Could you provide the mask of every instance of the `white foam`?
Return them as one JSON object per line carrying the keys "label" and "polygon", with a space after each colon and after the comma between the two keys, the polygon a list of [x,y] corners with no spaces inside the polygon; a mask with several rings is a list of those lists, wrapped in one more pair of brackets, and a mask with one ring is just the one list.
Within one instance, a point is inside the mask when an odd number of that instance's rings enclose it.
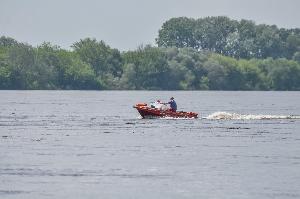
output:
{"label": "white foam", "polygon": [[274,119],[300,119],[300,116],[292,115],[264,115],[258,114],[260,115],[246,114],[241,114],[225,112],[215,112],[206,117],[205,118],[205,119],[216,120],[254,120]]}

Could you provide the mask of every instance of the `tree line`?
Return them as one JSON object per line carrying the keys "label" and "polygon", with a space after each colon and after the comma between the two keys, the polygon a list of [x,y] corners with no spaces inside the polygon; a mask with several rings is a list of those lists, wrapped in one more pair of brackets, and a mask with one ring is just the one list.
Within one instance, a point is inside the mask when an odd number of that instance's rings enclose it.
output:
{"label": "tree line", "polygon": [[174,46],[179,48],[190,47],[199,50],[207,50],[231,57],[248,59],[253,58],[266,58],[270,57],[275,58],[283,58],[292,59],[294,55],[300,51],[300,28],[289,29],[279,28],[275,25],[271,25],[261,24],[257,25],[251,20],[244,20],[237,21],[224,16],[220,16],[216,17],[209,17],[197,19],[189,18],[185,17],[173,18],[165,22],[159,32],[158,38],[156,40],[159,47],[170,47]]}
{"label": "tree line", "polygon": [[[220,38],[214,35],[229,35],[230,28],[215,27],[216,31],[210,30],[211,34],[205,33],[209,38],[207,44],[203,40],[196,42],[198,46],[194,46],[195,28],[199,26],[189,25],[194,30],[185,29],[185,23],[198,20],[183,18],[174,18],[164,23],[157,39],[158,47],[148,45],[139,47],[135,50],[121,52],[117,49],[112,48],[103,41],[90,38],[86,38],[74,43],[71,50],[66,50],[50,43],[44,43],[36,47],[20,42],[8,37],[0,36],[0,89],[87,89],[102,90],[106,89],[115,90],[245,90],[300,90],[300,46],[296,41],[282,46],[291,49],[283,55],[280,49],[272,48],[272,50],[261,50],[265,48],[261,43],[258,57],[254,56],[256,51],[247,51],[239,45],[227,52],[227,45],[231,44],[229,37],[213,42],[211,38]],[[171,26],[175,29],[168,29],[168,34],[162,34],[169,23],[174,20],[177,22]],[[294,32],[286,36],[294,38],[300,36],[296,29],[286,31]],[[213,17],[199,20],[225,19],[232,21],[225,17]],[[239,40],[235,42],[247,42],[242,40],[243,36],[238,36]],[[180,35],[183,31],[192,38]],[[257,45],[256,38],[252,42]],[[247,28],[243,28],[244,32],[247,32]],[[237,31],[234,35],[240,34]],[[265,56],[266,52],[271,53]],[[269,39],[267,43],[272,43]]]}

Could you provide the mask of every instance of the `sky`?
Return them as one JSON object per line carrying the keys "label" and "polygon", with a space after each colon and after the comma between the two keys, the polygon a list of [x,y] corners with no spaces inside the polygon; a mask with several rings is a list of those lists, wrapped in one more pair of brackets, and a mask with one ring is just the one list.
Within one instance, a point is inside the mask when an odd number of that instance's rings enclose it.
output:
{"label": "sky", "polygon": [[158,35],[158,31],[165,21],[173,17],[179,17],[183,16],[195,18],[200,18],[210,16],[227,16],[233,19],[247,19],[255,21],[257,24],[264,23],[284,28],[300,28],[300,0],[0,0],[0,36],[9,36],[21,42],[25,42],[35,46],[40,44],[45,41],[69,49],[73,43],[87,37],[95,38],[98,40],[103,40],[107,44],[122,51],[135,49],[141,45],[150,44],[155,45],[155,39]]}

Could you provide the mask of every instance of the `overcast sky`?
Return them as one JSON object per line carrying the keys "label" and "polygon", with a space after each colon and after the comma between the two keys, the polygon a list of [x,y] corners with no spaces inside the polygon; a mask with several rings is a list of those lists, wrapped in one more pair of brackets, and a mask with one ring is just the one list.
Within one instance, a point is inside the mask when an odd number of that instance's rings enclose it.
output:
{"label": "overcast sky", "polygon": [[173,17],[185,16],[190,17],[197,18],[209,16],[227,16],[234,19],[249,19],[253,20],[257,23],[275,24],[280,27],[291,28],[300,27],[300,0],[146,0],[36,0],[0,0],[0,35],[8,36],[12,37],[21,42],[26,42],[35,46],[42,43],[44,41],[48,41],[64,48],[68,48],[75,42],[87,37],[95,38],[98,40],[103,40],[112,47],[122,50],[134,49],[141,44],[155,44],[155,39],[162,24],[167,20]]}

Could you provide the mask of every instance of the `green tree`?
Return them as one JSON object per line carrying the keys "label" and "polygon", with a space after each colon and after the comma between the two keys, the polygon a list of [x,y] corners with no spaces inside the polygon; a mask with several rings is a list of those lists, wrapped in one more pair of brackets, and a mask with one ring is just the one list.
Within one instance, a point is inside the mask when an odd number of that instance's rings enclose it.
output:
{"label": "green tree", "polygon": [[104,73],[113,73],[117,75],[120,75],[121,71],[121,64],[122,66],[121,57],[119,51],[115,49],[112,49],[102,41],[98,42],[96,39],[86,38],[87,39],[80,40],[80,41],[73,44],[72,47],[74,50],[79,56],[83,61],[91,65],[97,76],[98,76]]}
{"label": "green tree", "polygon": [[227,43],[225,47],[225,55],[237,58],[249,58],[256,57],[256,48],[255,44],[256,30],[256,26],[254,22],[253,21],[245,20],[242,19],[237,25],[237,31],[232,33],[228,34],[227,41]]}
{"label": "green tree", "polygon": [[288,54],[287,58],[292,58],[295,54],[296,52],[300,52],[300,34],[296,34],[292,31],[290,31],[290,33],[287,38],[286,43],[287,49],[285,50],[289,53]]}
{"label": "green tree", "polygon": [[297,61],[300,65],[300,51],[299,51],[295,53],[294,52],[293,59],[293,60]]}
{"label": "green tree", "polygon": [[0,54],[0,89],[9,89],[11,86],[10,80],[11,78],[11,71],[9,69],[8,64],[7,64],[5,59],[3,55],[4,54]]}
{"label": "green tree", "polygon": [[18,44],[8,49],[8,61],[9,69],[11,72],[11,79],[12,89],[31,89],[32,83],[34,82],[35,78],[34,74],[35,54],[33,47],[25,44]]}
{"label": "green tree", "polygon": [[72,58],[70,65],[68,65],[65,72],[65,76],[66,88],[69,89],[99,89],[100,85],[96,78],[95,74],[91,67],[87,64],[83,62],[79,59],[74,58],[73,60]]}
{"label": "green tree", "polygon": [[44,42],[44,43],[39,46],[35,49],[35,54],[36,54],[35,58],[34,71],[36,75],[35,85],[36,89],[55,89],[60,88],[58,77],[58,73],[60,61],[58,54],[60,50],[61,50],[59,46],[52,45],[49,43]]}
{"label": "green tree", "polygon": [[195,20],[190,18],[184,17],[180,17],[178,18],[173,18],[167,21],[163,24],[161,29],[159,31],[159,35],[156,41],[159,47],[176,47],[180,48],[187,47],[196,47],[196,42],[193,35],[195,24]]}
{"label": "green tree", "polygon": [[[165,78],[168,73],[168,68],[167,61],[165,57],[165,53],[160,49],[148,45],[144,47],[143,46],[139,47],[136,51],[132,51],[126,52],[123,56],[126,68],[124,69],[124,73],[123,82],[125,78],[129,81],[133,81],[132,83],[126,82],[133,87],[137,89],[162,89],[166,88],[166,78]],[[130,77],[135,77],[135,79],[128,78]],[[134,69],[134,74],[133,72]]]}
{"label": "green tree", "polygon": [[268,75],[271,80],[271,87],[275,90],[300,90],[300,66],[296,62],[284,59],[273,60],[271,67],[270,65],[268,69],[269,71]]}
{"label": "green tree", "polygon": [[224,89],[225,81],[225,71],[224,66],[220,65],[219,62],[211,58],[206,61],[204,65],[204,66],[207,71],[207,76],[210,90],[220,90]]}
{"label": "green tree", "polygon": [[220,66],[222,66],[223,71],[223,81],[224,85],[221,86],[222,89],[229,90],[241,90],[243,87],[243,78],[242,73],[238,66],[238,61],[232,58],[214,54],[211,58],[216,61],[217,61]]}
{"label": "green tree", "polygon": [[255,41],[257,49],[256,50],[256,57],[259,58],[265,58],[270,57],[277,58],[281,57],[281,45],[280,36],[278,32],[278,28],[276,26],[258,25],[256,29],[257,32],[256,35]]}
{"label": "green tree", "polygon": [[216,17],[209,17],[197,19],[187,18],[186,17],[172,18],[164,23],[162,27],[159,31],[158,37],[156,41],[159,47],[174,47],[181,48],[190,47],[199,50],[206,50],[220,54],[230,56],[236,58],[244,58],[248,59],[255,58],[260,58],[260,59],[269,57],[278,58],[286,58],[291,59],[295,52],[299,51],[300,47],[300,29],[280,29],[273,25],[272,26],[264,24],[257,25],[252,21],[242,19],[241,21],[233,20],[227,17],[218,16]]}
{"label": "green tree", "polygon": [[235,32],[236,32],[237,25],[237,21],[229,19],[228,17],[218,16],[220,17],[207,17],[202,19],[198,19],[196,23],[195,37],[199,47],[199,49],[203,49],[208,50],[222,54],[226,54],[226,48],[228,36]]}
{"label": "green tree", "polygon": [[0,39],[0,47],[10,47],[18,44],[18,42],[14,39],[9,37],[1,36]]}

